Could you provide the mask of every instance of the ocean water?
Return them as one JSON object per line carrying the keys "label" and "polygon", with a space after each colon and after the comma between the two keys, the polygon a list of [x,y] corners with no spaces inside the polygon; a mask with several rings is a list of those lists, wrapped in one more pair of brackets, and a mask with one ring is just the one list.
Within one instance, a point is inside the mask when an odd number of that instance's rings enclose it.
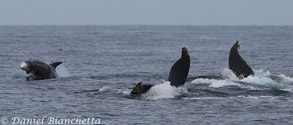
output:
{"label": "ocean water", "polygon": [[[83,119],[92,118],[99,119],[101,124],[293,124],[293,70],[292,66],[293,58],[293,26],[287,26],[0,26],[0,116],[2,124],[12,124],[13,118],[28,119],[38,119],[45,118],[44,124],[49,124],[47,117],[53,117],[58,120],[67,119]],[[25,80],[27,74],[20,69],[20,63],[27,60],[38,60],[46,62],[62,61],[64,63],[57,67],[58,78],[54,79],[30,81]],[[181,57],[181,47],[187,47],[191,57],[191,63],[188,78],[184,86],[177,88],[170,86],[166,80],[172,65]],[[228,60],[230,48],[238,39],[240,46],[239,53],[253,69],[256,76],[238,80],[228,68]],[[135,84],[141,81],[145,84],[151,84],[155,85],[151,90],[140,98],[133,99],[128,96]]]}

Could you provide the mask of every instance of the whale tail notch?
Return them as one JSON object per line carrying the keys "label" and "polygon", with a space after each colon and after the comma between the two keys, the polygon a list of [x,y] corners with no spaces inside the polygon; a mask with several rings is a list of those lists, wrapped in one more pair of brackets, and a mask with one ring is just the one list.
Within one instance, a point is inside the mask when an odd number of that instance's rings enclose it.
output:
{"label": "whale tail notch", "polygon": [[55,70],[57,66],[63,63],[61,62],[55,62],[48,65],[52,66]]}

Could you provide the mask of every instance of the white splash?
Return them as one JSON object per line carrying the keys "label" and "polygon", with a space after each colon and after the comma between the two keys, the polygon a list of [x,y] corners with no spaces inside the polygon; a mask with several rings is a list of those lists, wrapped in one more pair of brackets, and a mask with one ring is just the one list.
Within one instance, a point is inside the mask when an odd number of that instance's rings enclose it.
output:
{"label": "white splash", "polygon": [[[142,98],[153,100],[163,99],[174,98],[179,95],[180,95],[180,90],[181,92],[182,88],[177,88],[173,86],[171,86],[169,81],[165,82],[160,84],[158,84],[154,86],[146,93],[142,95]],[[184,89],[183,90],[184,92]]]}
{"label": "white splash", "polygon": [[115,93],[121,94],[127,96],[129,96],[130,92],[131,94],[131,89],[125,88],[121,88],[123,89],[116,89],[114,90],[118,92]]}
{"label": "white splash", "polygon": [[209,84],[209,88],[210,87],[216,88],[221,87],[235,85],[235,86],[239,86],[239,84],[235,83],[230,79],[218,80],[214,79],[200,78],[198,79],[196,79],[191,82],[191,83],[198,84]]}
{"label": "white splash", "polygon": [[108,92],[112,90],[112,88],[108,86],[106,86],[102,87],[100,90],[99,88],[99,92]]}
{"label": "white splash", "polygon": [[259,89],[268,89],[266,88],[273,89],[277,89],[284,90],[288,91],[288,90],[292,91],[293,89],[293,78],[288,77],[282,74],[278,75],[273,75],[268,71],[259,70],[255,70],[255,74],[254,76],[250,76],[246,78],[241,79],[241,80],[236,77],[232,71],[226,68],[222,73],[225,79],[221,79],[219,80],[215,79],[211,79],[201,78],[193,80],[191,83],[198,84],[209,84],[209,87],[213,87],[216,88],[220,87],[229,86],[233,85],[242,87],[246,88]]}
{"label": "white splash", "polygon": [[26,62],[22,62],[20,68],[23,70],[28,70],[28,66]]}
{"label": "white splash", "polygon": [[239,79],[234,75],[232,71],[228,69],[224,69],[224,71],[222,73],[223,76],[227,78],[228,79],[219,80],[215,79],[201,78],[193,80],[191,83],[198,84],[209,84],[209,88],[210,87],[216,88],[221,87],[235,85],[235,86],[239,86],[239,84],[232,81],[237,80]]}
{"label": "white splash", "polygon": [[56,72],[58,77],[70,77],[70,75],[66,67],[62,64],[58,65],[56,68]]}

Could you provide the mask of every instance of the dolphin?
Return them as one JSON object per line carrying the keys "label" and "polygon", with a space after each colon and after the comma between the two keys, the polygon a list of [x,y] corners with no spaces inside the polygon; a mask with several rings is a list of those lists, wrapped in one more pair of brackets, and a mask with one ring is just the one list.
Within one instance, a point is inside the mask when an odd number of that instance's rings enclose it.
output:
{"label": "dolphin", "polygon": [[28,74],[30,74],[30,76],[25,78],[28,80],[31,78],[35,80],[39,80],[46,79],[56,78],[57,77],[56,68],[59,65],[63,63],[61,62],[56,62],[49,64],[39,61],[24,61],[26,62],[22,62],[20,68],[26,72]]}
{"label": "dolphin", "polygon": [[238,41],[236,41],[236,42],[232,47],[230,51],[229,60],[229,69],[240,79],[246,78],[250,75],[254,76],[254,72],[253,71],[250,67],[246,62],[239,54],[238,49],[240,49],[240,44],[239,46]]}

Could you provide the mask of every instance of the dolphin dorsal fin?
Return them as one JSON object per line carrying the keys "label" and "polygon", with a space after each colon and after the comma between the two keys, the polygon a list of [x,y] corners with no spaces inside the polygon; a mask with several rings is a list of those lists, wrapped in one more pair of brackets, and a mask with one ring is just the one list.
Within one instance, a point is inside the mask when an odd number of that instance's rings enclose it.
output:
{"label": "dolphin dorsal fin", "polygon": [[48,65],[52,66],[54,69],[59,65],[63,63],[61,62],[55,62]]}

